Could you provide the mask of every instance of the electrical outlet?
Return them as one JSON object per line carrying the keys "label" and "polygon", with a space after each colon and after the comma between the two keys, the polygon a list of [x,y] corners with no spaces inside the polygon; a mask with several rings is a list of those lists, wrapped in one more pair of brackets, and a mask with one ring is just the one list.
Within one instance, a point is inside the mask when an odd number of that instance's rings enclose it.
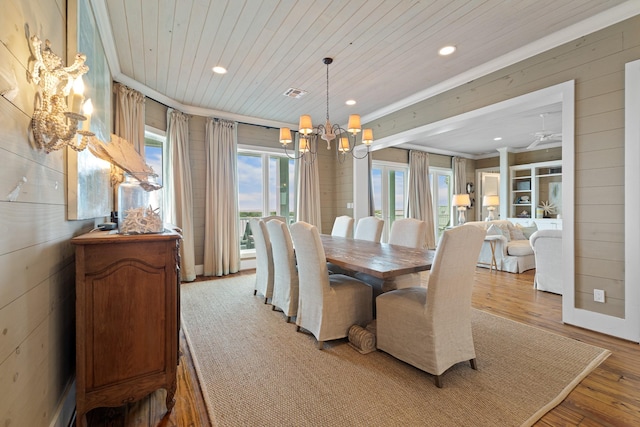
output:
{"label": "electrical outlet", "polygon": [[604,303],[605,301],[605,291],[603,290],[598,289],[594,289],[594,301],[597,302]]}

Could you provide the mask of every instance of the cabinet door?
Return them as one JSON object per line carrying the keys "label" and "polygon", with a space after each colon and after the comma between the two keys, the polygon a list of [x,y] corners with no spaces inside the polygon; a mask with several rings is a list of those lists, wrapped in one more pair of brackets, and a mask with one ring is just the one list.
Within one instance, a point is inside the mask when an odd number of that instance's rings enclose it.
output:
{"label": "cabinet door", "polygon": [[92,310],[86,309],[89,314],[87,330],[93,332],[87,337],[87,389],[93,389],[117,383],[133,378],[163,372],[166,364],[165,344],[167,339],[167,321],[176,321],[166,318],[166,311],[165,270],[152,267],[137,260],[121,260],[97,274],[86,275],[87,304],[94,306]]}

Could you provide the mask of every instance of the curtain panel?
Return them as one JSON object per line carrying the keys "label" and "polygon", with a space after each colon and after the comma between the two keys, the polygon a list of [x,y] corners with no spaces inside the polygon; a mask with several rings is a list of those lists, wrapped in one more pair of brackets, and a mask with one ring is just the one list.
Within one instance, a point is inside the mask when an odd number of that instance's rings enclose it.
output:
{"label": "curtain panel", "polygon": [[145,120],[145,96],[141,93],[117,82],[114,86],[116,94],[116,102],[115,133],[133,144],[135,149],[144,159],[144,142]]}
{"label": "curtain panel", "polygon": [[433,205],[429,177],[429,153],[412,150],[410,152],[409,170],[408,201],[408,217],[418,219],[424,221],[427,225],[426,229],[425,244],[428,249],[434,249],[436,245],[434,228]]}
{"label": "curtain panel", "polygon": [[[115,134],[126,140],[133,145],[136,151],[144,158],[145,107],[145,96],[141,93],[137,91],[119,83],[115,83],[114,88],[116,101],[115,106]],[[113,186],[124,181],[124,172],[117,166],[111,164],[110,178]]]}
{"label": "curtain panel", "polygon": [[[310,163],[302,159],[298,160],[299,174],[299,179],[297,191],[297,220],[306,222],[315,226],[321,231],[321,212],[319,182],[318,159]],[[317,139],[317,135],[312,137]]]}
{"label": "curtain panel", "polygon": [[454,194],[461,194],[466,193],[466,159],[458,157],[453,157],[453,161],[454,185]]}
{"label": "curtain panel", "polygon": [[193,197],[189,153],[188,116],[176,110],[169,108],[167,112],[167,159],[165,169],[164,195],[163,199],[165,222],[169,222],[182,229],[182,243],[180,248],[181,256],[181,267],[180,272],[182,281],[192,281],[196,279],[195,264],[193,218]]}
{"label": "curtain panel", "polygon": [[206,167],[205,200],[205,234],[204,257],[204,276],[221,276],[238,272],[240,268],[240,244],[237,169],[237,128],[236,123],[220,119],[208,118],[206,122],[205,143]]}

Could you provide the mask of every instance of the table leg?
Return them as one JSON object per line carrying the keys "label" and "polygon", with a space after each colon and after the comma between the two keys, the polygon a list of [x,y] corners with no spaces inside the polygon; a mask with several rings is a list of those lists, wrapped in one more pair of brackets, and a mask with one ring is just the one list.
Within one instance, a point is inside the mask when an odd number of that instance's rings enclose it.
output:
{"label": "table leg", "polygon": [[491,256],[490,273],[495,266],[496,273],[498,271],[497,266],[497,264],[495,256],[495,252],[497,241],[495,240],[491,240],[490,242],[489,240],[491,251]]}

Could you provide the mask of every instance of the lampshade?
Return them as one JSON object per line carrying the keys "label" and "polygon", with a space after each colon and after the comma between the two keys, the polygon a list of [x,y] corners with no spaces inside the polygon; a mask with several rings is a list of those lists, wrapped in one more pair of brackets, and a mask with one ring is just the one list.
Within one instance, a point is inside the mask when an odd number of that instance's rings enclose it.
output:
{"label": "lampshade", "polygon": [[500,204],[499,196],[497,195],[484,195],[483,198],[483,206],[499,206]]}
{"label": "lampshade", "polygon": [[310,115],[302,115],[300,116],[299,125],[299,132],[304,135],[312,134],[313,130],[312,120]]}
{"label": "lampshade", "polygon": [[338,148],[339,152],[349,152],[350,148],[350,146],[348,138],[344,137],[340,138],[340,139]]}
{"label": "lampshade", "polygon": [[288,128],[281,128],[280,130],[280,134],[279,139],[280,143],[284,145],[288,144],[292,142],[292,138],[290,129]]}
{"label": "lampshade", "polygon": [[373,134],[372,129],[365,129],[367,128],[363,129],[362,139],[362,143],[366,145],[368,145],[372,144],[373,140]]}
{"label": "lampshade", "polygon": [[452,204],[453,206],[457,206],[459,207],[464,206],[468,206],[471,204],[469,194],[455,194],[453,197]]}
{"label": "lampshade", "polygon": [[361,131],[361,129],[360,116],[356,114],[353,114],[349,116],[347,131],[355,134]]}

